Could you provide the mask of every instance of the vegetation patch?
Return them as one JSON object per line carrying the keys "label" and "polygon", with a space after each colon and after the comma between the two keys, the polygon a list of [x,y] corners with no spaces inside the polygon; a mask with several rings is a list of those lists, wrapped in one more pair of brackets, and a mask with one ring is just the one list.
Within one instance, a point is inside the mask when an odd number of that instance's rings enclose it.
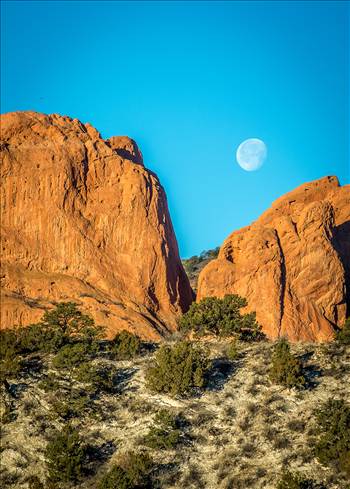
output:
{"label": "vegetation patch", "polygon": [[284,338],[275,344],[270,371],[270,379],[274,382],[289,387],[303,387],[305,384],[305,378],[303,374],[303,369],[301,361],[291,353],[289,343]]}
{"label": "vegetation patch", "polygon": [[325,489],[323,485],[319,484],[315,481],[304,477],[298,473],[293,473],[287,470],[288,471],[284,471],[280,479],[277,484],[276,489]]}
{"label": "vegetation patch", "polygon": [[119,457],[117,462],[101,480],[98,485],[98,489],[135,489],[152,488],[153,486],[152,473],[154,469],[154,462],[148,454],[143,452],[136,452],[130,451]]}
{"label": "vegetation patch", "polygon": [[133,358],[139,354],[141,350],[141,341],[139,337],[129,332],[124,330],[117,334],[114,338],[111,343],[110,350],[114,357],[118,360],[125,360]]}
{"label": "vegetation patch", "polygon": [[57,433],[52,440],[48,443],[45,454],[48,470],[49,481],[57,482],[76,482],[83,476],[86,457],[86,449],[78,432],[71,425],[67,425],[62,431]]}
{"label": "vegetation patch", "polygon": [[263,336],[261,332],[261,327],[256,320],[256,315],[254,312],[243,314],[239,311],[243,308],[247,306],[247,300],[237,295],[227,295],[223,298],[209,297],[203,299],[199,302],[192,303],[187,313],[182,316],[179,321],[180,330],[185,333],[193,332],[195,336],[200,337],[208,335],[212,335],[220,337],[227,337],[234,336],[244,340],[250,340],[259,339]]}
{"label": "vegetation patch", "polygon": [[174,414],[162,408],[155,417],[153,425],[148,433],[142,442],[147,446],[154,449],[173,449],[185,440],[185,437],[182,431],[182,428],[186,422],[181,416]]}
{"label": "vegetation patch", "polygon": [[316,413],[317,429],[319,437],[315,447],[315,453],[320,462],[326,465],[331,465],[335,466],[337,470],[342,471],[350,477],[350,404],[342,400],[329,399]]}
{"label": "vegetation patch", "polygon": [[226,356],[229,360],[233,361],[237,359],[239,355],[239,350],[237,338],[229,342],[226,348]]}
{"label": "vegetation patch", "polygon": [[197,288],[198,277],[200,272],[209,262],[217,257],[219,253],[220,248],[219,247],[209,250],[204,251],[199,255],[195,255],[187,259],[183,259],[182,262],[185,270],[190,281],[191,286],[195,291]]}
{"label": "vegetation patch", "polygon": [[162,345],[155,355],[154,361],[148,369],[146,373],[146,378],[147,384],[151,391],[168,394],[172,396],[190,394],[196,388],[203,388],[206,383],[206,378],[210,365],[207,353],[200,345],[186,341],[180,341],[173,345]]}
{"label": "vegetation patch", "polygon": [[[330,345],[313,345],[311,354],[310,345],[293,344],[293,356],[288,346],[282,348],[271,342],[241,342],[239,334],[199,341],[164,342],[152,356],[143,355],[133,361],[139,350],[131,333],[117,335],[118,341],[99,341],[99,327],[93,335],[73,327],[74,317],[80,320],[75,307],[60,306],[56,319],[70,324],[70,333],[60,325],[51,324],[52,332],[47,337],[58,337],[50,346],[36,342],[42,328],[37,325],[21,331],[14,330],[3,332],[6,348],[0,343],[0,360],[13,359],[20,364],[17,373],[10,366],[0,389],[2,425],[2,450],[1,487],[42,489],[103,487],[112,488],[162,487],[167,488],[200,487],[271,488],[283,483],[282,488],[320,488],[324,486],[307,478],[314,474],[330,489],[347,489],[349,446],[348,402],[328,404],[315,412],[320,396],[347,399],[349,380],[349,349],[337,341]],[[323,372],[314,388],[307,390],[282,389],[269,381],[269,364],[271,357],[280,361],[281,385],[294,384],[288,376],[290,372],[297,378],[305,373],[311,380],[321,367]],[[284,467],[291,469],[289,475],[279,473]],[[157,458],[155,466],[146,451]],[[57,427],[67,423],[68,427],[57,431]],[[114,345],[117,350],[117,354],[110,354]],[[300,363],[300,369],[296,369],[294,360]],[[223,451],[229,455],[222,460]],[[115,454],[116,446],[122,455]],[[145,451],[138,451],[141,443]]]}
{"label": "vegetation patch", "polygon": [[344,325],[342,329],[337,332],[336,337],[336,341],[341,344],[349,346],[350,344],[350,318],[347,318]]}

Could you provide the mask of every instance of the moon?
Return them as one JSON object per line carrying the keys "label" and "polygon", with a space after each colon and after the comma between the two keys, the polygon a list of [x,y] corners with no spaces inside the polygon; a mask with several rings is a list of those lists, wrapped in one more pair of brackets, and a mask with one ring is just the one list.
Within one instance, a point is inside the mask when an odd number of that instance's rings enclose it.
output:
{"label": "moon", "polygon": [[251,138],[242,142],[238,147],[236,154],[236,158],[238,163],[244,170],[249,171],[255,171],[259,169],[263,164],[266,158],[267,154],[267,148],[265,144],[262,140],[255,138]]}

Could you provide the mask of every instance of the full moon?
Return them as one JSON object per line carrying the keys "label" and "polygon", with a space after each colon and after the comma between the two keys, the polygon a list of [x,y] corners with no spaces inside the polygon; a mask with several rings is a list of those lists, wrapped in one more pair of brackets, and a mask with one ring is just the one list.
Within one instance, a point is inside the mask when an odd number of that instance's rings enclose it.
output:
{"label": "full moon", "polygon": [[252,138],[244,141],[240,144],[237,150],[236,154],[236,158],[238,163],[244,170],[249,171],[253,171],[257,170],[261,167],[265,160],[267,155],[267,148],[265,144],[262,140],[256,138]]}

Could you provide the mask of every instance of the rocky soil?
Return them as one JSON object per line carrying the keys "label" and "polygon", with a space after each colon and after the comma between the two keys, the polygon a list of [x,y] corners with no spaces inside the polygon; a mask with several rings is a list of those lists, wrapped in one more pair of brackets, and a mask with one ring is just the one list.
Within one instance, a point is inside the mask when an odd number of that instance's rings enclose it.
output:
{"label": "rocky soil", "polygon": [[[98,361],[112,363],[119,369],[119,393],[112,395],[105,394],[96,401],[97,409],[89,415],[83,416],[75,421],[85,442],[91,446],[90,474],[78,488],[96,488],[96,482],[108,468],[119,453],[132,448],[142,448],[142,438],[147,433],[158,410],[162,407],[184,415],[188,422],[184,429],[186,436],[186,442],[175,450],[148,450],[157,464],[159,487],[169,489],[199,488],[216,489],[240,488],[273,489],[283,468],[296,470],[324,484],[327,489],[347,489],[350,484],[328,467],[324,467],[313,457],[312,446],[315,438],[314,409],[329,398],[350,398],[350,350],[333,343],[325,345],[307,343],[293,345],[292,350],[303,358],[308,384],[304,390],[288,389],[271,383],[268,374],[273,343],[241,344],[239,357],[231,363],[224,356],[225,344],[215,341],[208,345],[214,365],[208,386],[203,393],[188,399],[173,399],[165,395],[150,395],[145,385],[145,371],[154,353],[147,353],[133,360],[114,362],[106,358]],[[44,449],[55,428],[60,428],[64,424],[53,415],[48,401],[49,395],[39,387],[43,373],[33,371],[11,385],[12,398],[3,390],[2,395],[5,404],[12,403],[12,412],[6,412],[2,429],[2,487],[15,488],[28,488],[27,478],[33,473],[45,480]]]}

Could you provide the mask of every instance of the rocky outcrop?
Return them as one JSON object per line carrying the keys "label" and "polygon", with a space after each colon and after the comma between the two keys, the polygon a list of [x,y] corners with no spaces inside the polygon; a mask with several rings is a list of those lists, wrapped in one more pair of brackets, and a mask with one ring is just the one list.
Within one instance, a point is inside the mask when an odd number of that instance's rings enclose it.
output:
{"label": "rocky outcrop", "polygon": [[333,336],[334,328],[343,326],[346,315],[346,309],[350,310],[349,292],[350,288],[350,185],[340,187],[336,177],[326,177],[319,180],[303,185],[275,201],[270,209],[251,225],[233,233],[226,239],[220,250],[218,258],[209,263],[200,274],[198,288],[198,300],[206,296],[221,296],[231,293],[236,293],[248,299],[249,310],[256,310],[258,321],[269,338],[285,336],[292,341],[327,341]]}
{"label": "rocky outcrop", "polygon": [[1,327],[27,324],[40,318],[44,309],[59,301],[75,301],[86,311],[91,313],[97,322],[106,326],[109,335],[124,328],[135,331],[145,338],[155,339],[176,327],[176,315],[187,309],[192,299],[192,291],[178,255],[178,248],[167,205],[165,193],[156,175],[144,167],[141,153],[134,141],[126,137],[116,137],[106,140],[90,125],[68,117],[27,112],[8,113],[1,117],[1,151],[2,163],[1,194],[2,270]]}

